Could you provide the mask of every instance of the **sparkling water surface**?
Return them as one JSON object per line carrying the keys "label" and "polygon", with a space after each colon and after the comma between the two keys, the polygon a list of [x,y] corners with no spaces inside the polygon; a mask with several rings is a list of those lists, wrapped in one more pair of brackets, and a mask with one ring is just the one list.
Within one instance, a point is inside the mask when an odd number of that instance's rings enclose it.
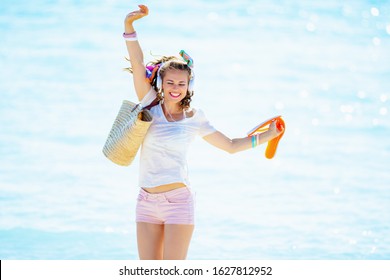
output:
{"label": "sparkling water surface", "polygon": [[[255,125],[275,115],[283,115],[287,128],[274,159],[268,161],[264,156],[265,146],[232,155],[216,149],[199,138],[191,148],[189,156],[190,177],[197,201],[196,228],[188,255],[190,259],[390,259],[390,107],[390,3],[386,1],[237,1],[195,0],[184,4],[180,1],[146,1],[151,14],[135,25],[147,61],[155,54],[176,54],[183,48],[195,59],[196,85],[193,107],[201,108],[215,127],[230,137],[242,137]],[[134,1],[109,0],[105,1],[21,1],[1,0],[0,5],[0,254],[0,259],[137,259],[134,212],[137,193],[138,163],[126,168],[115,166],[104,157],[101,150],[114,118],[123,99],[136,100],[130,75],[122,71],[127,53],[122,37],[124,16],[138,6]]]}

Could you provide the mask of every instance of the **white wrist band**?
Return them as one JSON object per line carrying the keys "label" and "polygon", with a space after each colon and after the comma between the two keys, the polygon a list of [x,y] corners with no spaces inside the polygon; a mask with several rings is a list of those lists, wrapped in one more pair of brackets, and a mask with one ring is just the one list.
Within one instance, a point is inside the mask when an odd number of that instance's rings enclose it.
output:
{"label": "white wrist band", "polygon": [[138,40],[137,37],[133,37],[131,38],[124,38],[126,42],[127,41],[137,41]]}

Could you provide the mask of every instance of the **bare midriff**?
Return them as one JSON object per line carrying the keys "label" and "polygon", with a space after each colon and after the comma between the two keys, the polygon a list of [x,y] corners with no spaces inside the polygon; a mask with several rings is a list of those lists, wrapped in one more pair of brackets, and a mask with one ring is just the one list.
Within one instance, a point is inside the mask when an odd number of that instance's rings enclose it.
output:
{"label": "bare midriff", "polygon": [[174,183],[162,185],[150,188],[144,188],[142,189],[149,193],[161,193],[171,191],[180,188],[185,187],[187,186],[183,183],[177,182],[178,183]]}

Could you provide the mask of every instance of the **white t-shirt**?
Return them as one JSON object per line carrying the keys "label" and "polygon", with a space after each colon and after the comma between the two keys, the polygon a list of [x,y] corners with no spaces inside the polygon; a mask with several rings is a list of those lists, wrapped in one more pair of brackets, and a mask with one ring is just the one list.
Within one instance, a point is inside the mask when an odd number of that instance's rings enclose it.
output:
{"label": "white t-shirt", "polygon": [[[187,154],[190,144],[198,134],[203,137],[217,131],[209,122],[201,110],[194,110],[193,116],[174,122],[168,122],[164,114],[160,103],[150,109],[153,119],[152,123],[144,139],[141,149],[139,177],[139,186],[143,188],[150,188],[170,183],[181,182],[188,186],[190,185],[188,176],[187,161]],[[145,99],[153,100],[156,93],[152,88],[142,102],[144,104]]]}

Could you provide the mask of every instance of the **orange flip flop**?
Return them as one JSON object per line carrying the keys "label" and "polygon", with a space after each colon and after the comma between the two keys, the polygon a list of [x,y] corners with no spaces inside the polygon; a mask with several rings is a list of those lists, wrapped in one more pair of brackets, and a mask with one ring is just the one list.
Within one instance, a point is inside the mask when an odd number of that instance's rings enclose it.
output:
{"label": "orange flip flop", "polygon": [[276,126],[278,130],[282,130],[284,128],[283,132],[277,137],[269,141],[268,142],[267,147],[265,153],[266,158],[271,159],[273,158],[275,154],[280,140],[284,134],[285,128],[285,123],[281,116],[279,115],[267,120],[264,122],[258,125],[247,133],[249,137],[250,136],[254,135],[267,130],[269,129],[269,125],[274,121],[276,121]]}

